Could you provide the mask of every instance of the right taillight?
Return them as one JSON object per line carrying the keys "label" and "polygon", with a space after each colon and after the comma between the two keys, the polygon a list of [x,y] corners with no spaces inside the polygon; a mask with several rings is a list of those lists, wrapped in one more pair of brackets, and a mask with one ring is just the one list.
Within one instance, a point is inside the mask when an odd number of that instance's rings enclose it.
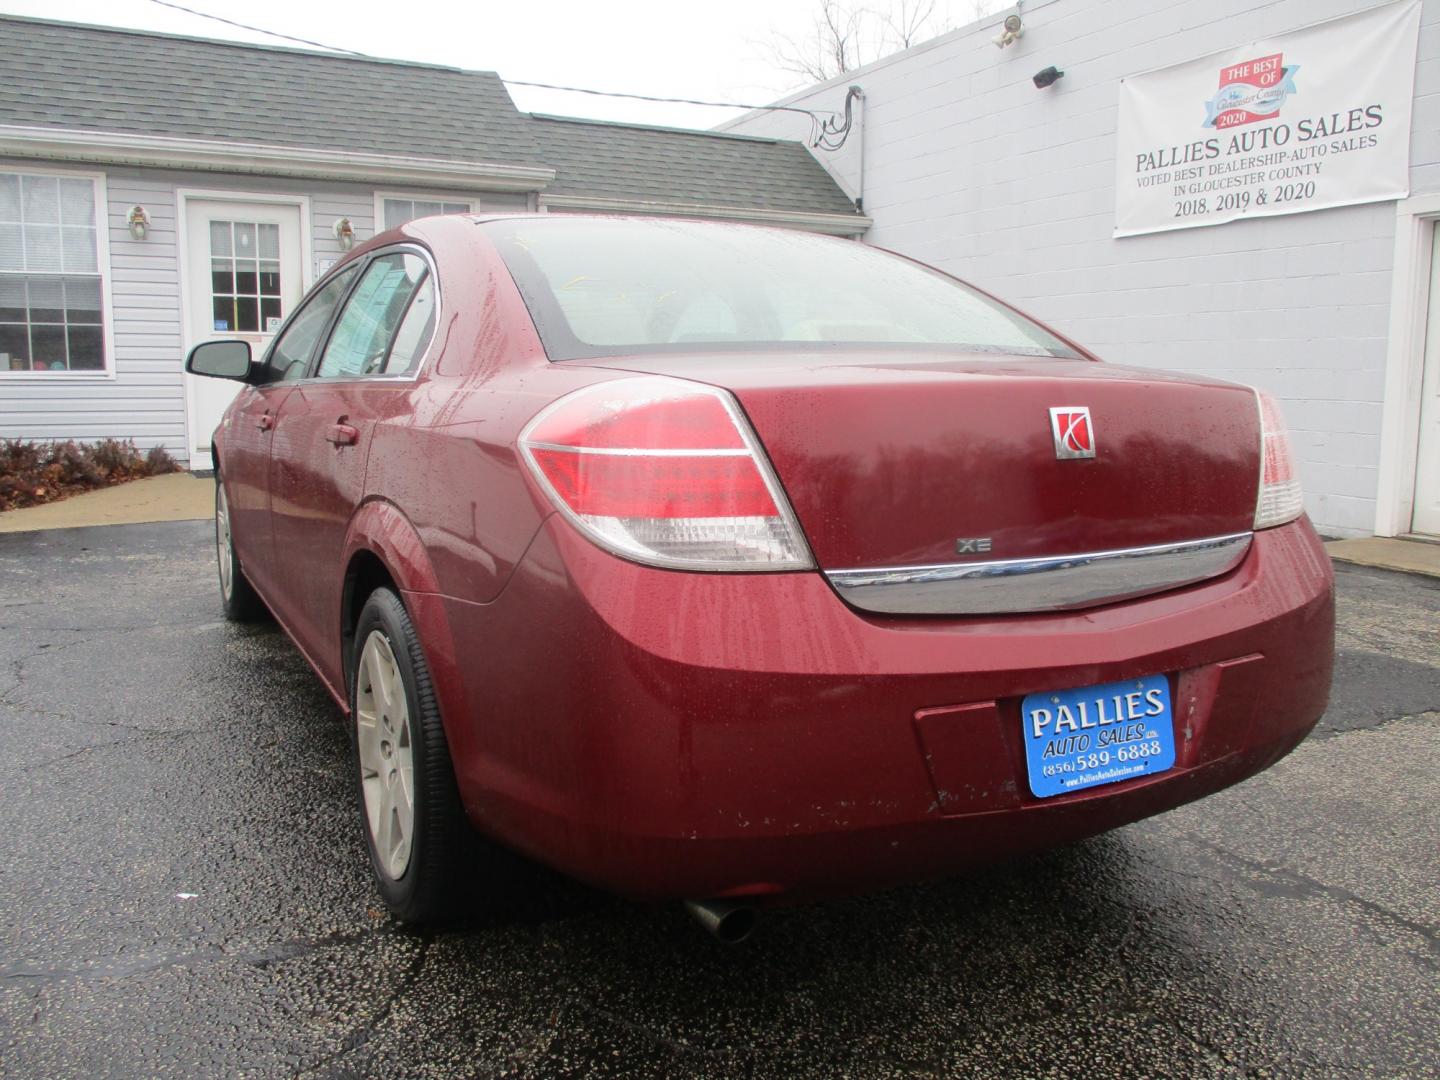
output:
{"label": "right taillight", "polygon": [[730,394],[719,388],[663,376],[621,378],[585,387],[554,402],[529,423],[518,439],[522,455],[551,500],[590,538],[615,554],[641,562],[677,569],[747,571],[810,569],[814,565],[797,522],[761,448]]}
{"label": "right taillight", "polygon": [[1296,519],[1303,511],[1303,500],[1299,482],[1295,475],[1294,461],[1286,427],[1278,405],[1267,393],[1256,390],[1261,432],[1261,461],[1259,489],[1253,527],[1258,530],[1283,524]]}

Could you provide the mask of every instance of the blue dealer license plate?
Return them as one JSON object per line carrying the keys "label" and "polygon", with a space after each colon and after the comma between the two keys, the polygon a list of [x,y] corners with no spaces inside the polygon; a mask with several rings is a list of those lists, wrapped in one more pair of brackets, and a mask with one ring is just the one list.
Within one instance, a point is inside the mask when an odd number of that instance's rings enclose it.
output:
{"label": "blue dealer license plate", "polygon": [[1175,765],[1174,733],[1168,679],[1161,674],[1111,684],[1027,695],[1021,705],[1029,785],[1034,795],[1043,798],[1161,772]]}

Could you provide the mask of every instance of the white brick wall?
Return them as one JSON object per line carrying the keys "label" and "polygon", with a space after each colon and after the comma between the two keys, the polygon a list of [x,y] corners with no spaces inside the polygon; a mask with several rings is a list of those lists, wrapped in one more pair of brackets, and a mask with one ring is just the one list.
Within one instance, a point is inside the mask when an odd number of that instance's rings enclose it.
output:
{"label": "white brick wall", "polygon": [[[848,85],[858,82],[866,91],[865,210],[876,222],[865,239],[941,266],[1021,305],[1112,361],[1194,371],[1261,385],[1279,395],[1291,426],[1310,514],[1322,531],[1340,535],[1368,534],[1373,528],[1394,240],[1394,204],[1375,204],[1114,240],[1114,152],[1119,79],[1374,6],[1367,0],[1057,0],[1032,0],[1024,5],[1025,36],[1002,53],[991,44],[998,18],[953,33],[786,101],[837,108]],[[1412,140],[1412,194],[1440,191],[1440,0],[1424,0]],[[804,138],[809,124],[793,115],[770,113],[742,117],[730,130]],[[857,189],[858,140],[853,138],[841,152],[817,154],[851,193]],[[1053,64],[1067,73],[1054,88],[1040,93],[1030,83],[1034,72]]]}

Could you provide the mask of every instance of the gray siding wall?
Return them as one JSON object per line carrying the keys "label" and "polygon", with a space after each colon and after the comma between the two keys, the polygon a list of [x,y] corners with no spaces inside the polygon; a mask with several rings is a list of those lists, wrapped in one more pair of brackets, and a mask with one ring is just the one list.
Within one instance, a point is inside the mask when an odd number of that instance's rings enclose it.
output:
{"label": "gray siding wall", "polygon": [[[310,198],[312,264],[305,269],[307,283],[314,280],[316,263],[343,255],[331,231],[335,219],[349,216],[361,241],[374,234],[374,186],[167,170],[116,168],[0,158],[0,171],[8,165],[26,168],[105,173],[106,183],[115,378],[66,380],[0,376],[0,438],[93,440],[107,437],[132,438],[141,449],[162,444],[181,461],[188,460],[185,442],[185,405],[182,378],[183,351],[176,223],[177,189],[300,194]],[[524,210],[528,204],[525,194],[473,192],[466,195],[488,210]],[[143,204],[152,224],[144,242],[132,239],[125,220],[130,206]],[[467,194],[449,189],[442,194]]]}
{"label": "gray siding wall", "polygon": [[[1374,6],[1372,0],[1138,0],[1034,0],[1024,5],[1025,36],[1003,52],[991,43],[998,15],[788,100],[801,105],[837,108],[851,82],[866,90],[865,209],[876,221],[865,239],[935,264],[1012,300],[1115,362],[1188,370],[1259,385],[1280,396],[1290,424],[1309,511],[1319,528],[1340,535],[1368,534],[1374,523],[1395,227],[1394,203],[1374,204],[1113,240],[1115,138],[1119,79]],[[1440,192],[1440,0],[1424,0],[1412,135],[1411,194]],[[802,138],[809,122],[774,112],[742,118],[731,131]],[[853,137],[841,152],[816,155],[849,191],[857,190],[859,141]],[[1037,92],[1030,76],[1053,63],[1067,74],[1053,89]]]}

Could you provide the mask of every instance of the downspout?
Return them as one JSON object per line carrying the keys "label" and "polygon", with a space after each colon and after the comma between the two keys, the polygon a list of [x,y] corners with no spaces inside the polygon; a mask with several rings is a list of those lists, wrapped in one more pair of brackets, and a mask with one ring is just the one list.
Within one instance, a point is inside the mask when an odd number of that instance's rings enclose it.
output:
{"label": "downspout", "polygon": [[864,213],[865,169],[865,138],[866,120],[865,97],[863,89],[858,85],[852,85],[849,90],[847,96],[853,95],[859,104],[858,159],[857,193],[854,202],[856,211],[859,215]]}

